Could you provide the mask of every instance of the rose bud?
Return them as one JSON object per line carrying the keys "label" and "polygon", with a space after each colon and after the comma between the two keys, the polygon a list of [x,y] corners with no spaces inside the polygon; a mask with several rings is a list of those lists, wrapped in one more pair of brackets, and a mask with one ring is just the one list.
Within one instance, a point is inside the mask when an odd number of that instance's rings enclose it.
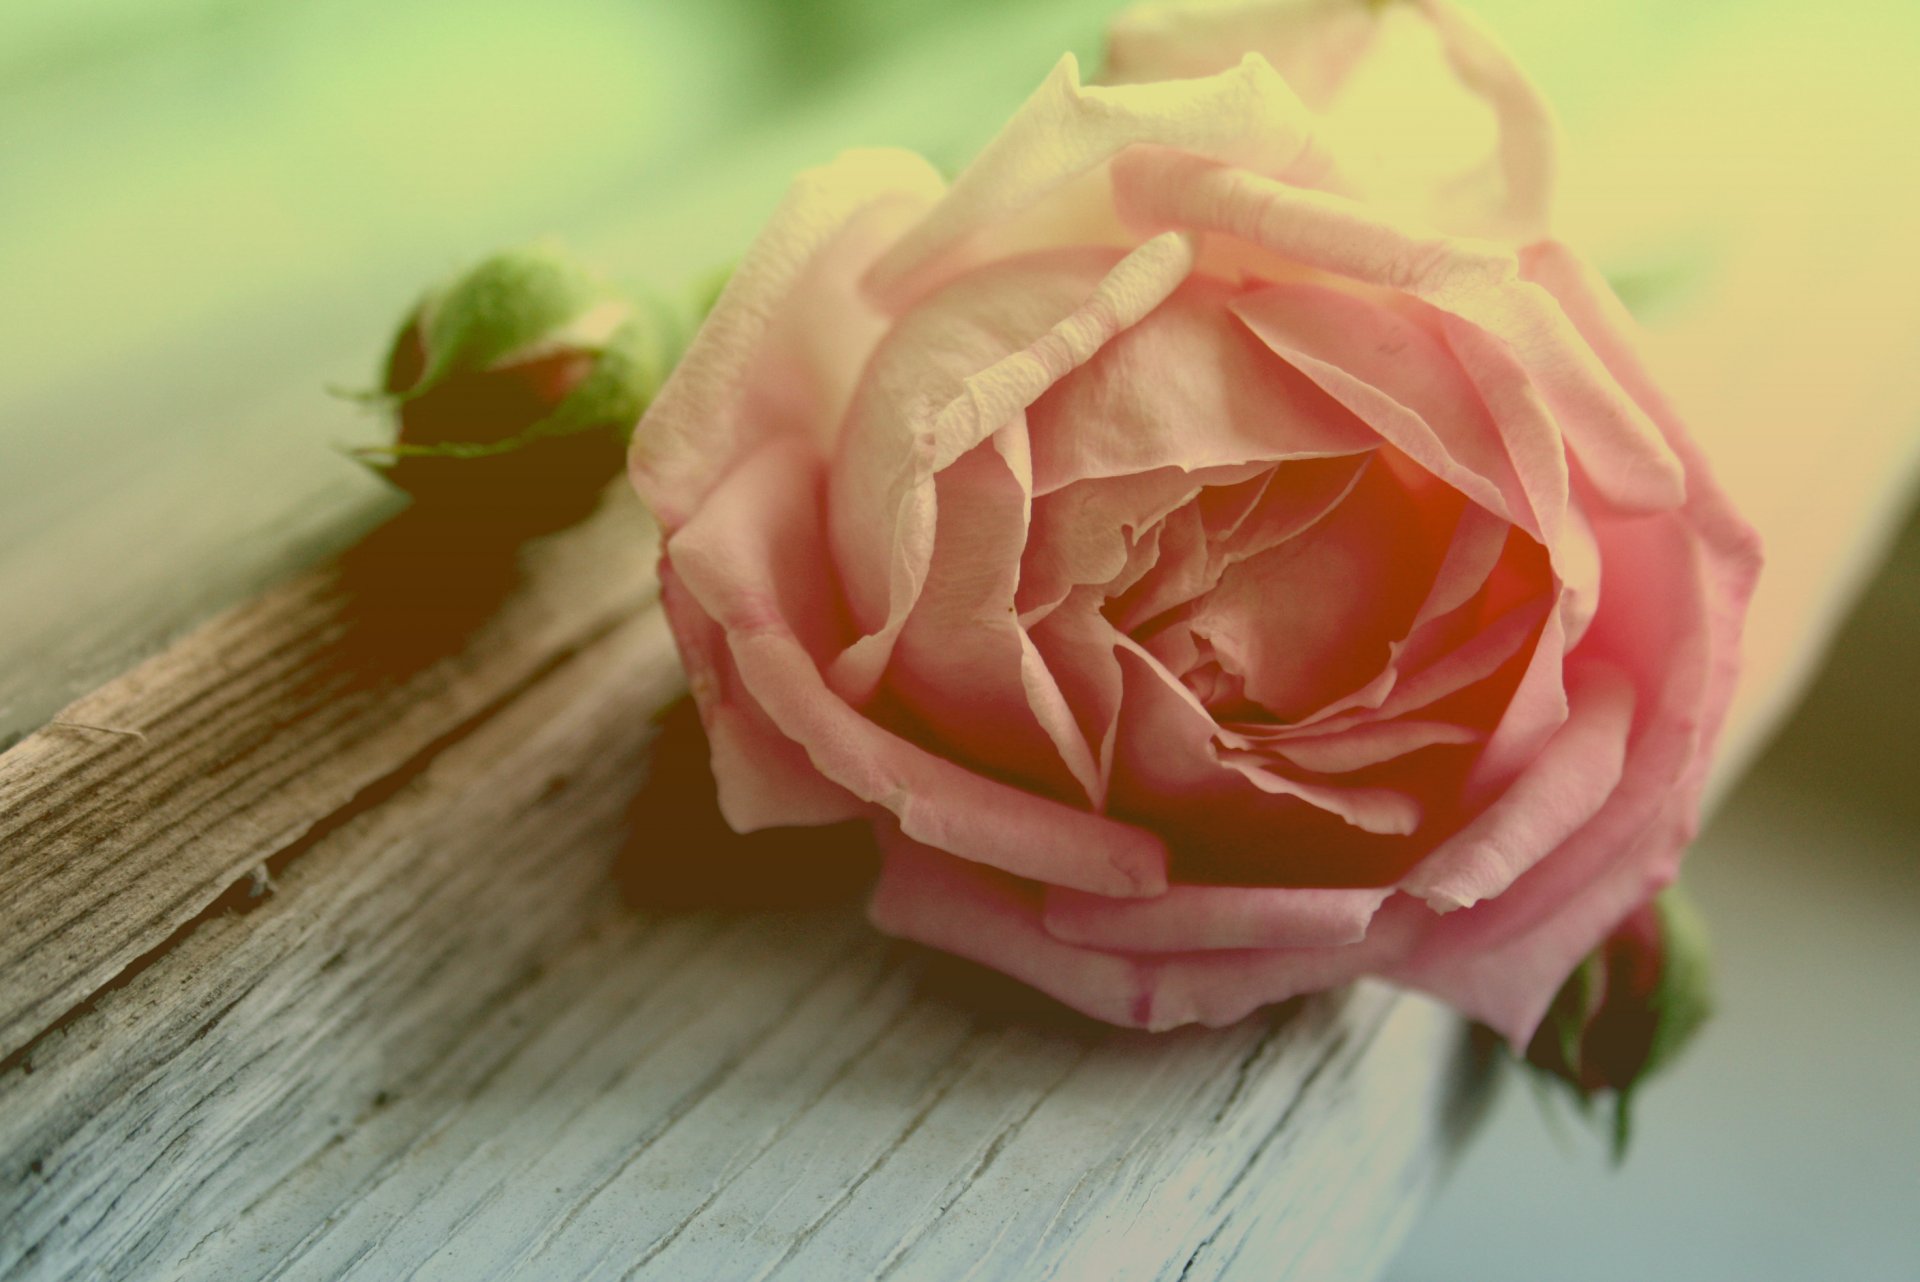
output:
{"label": "rose bud", "polygon": [[1706,929],[1677,885],[1639,906],[1577,967],[1562,986],[1526,1051],[1527,1063],[1566,1084],[1584,1105],[1604,1092],[1614,1099],[1613,1140],[1616,1158],[1623,1155],[1630,1135],[1632,1097],[1644,1079],[1671,1063],[1712,1011]]}
{"label": "rose bud", "polygon": [[1485,33],[1444,3],[1152,6],[1118,26],[1119,84],[1085,86],[1069,56],[953,184],[908,152],[855,152],[801,178],[747,254],[634,436],[630,471],[663,527],[662,594],[706,728],[722,813],[735,829],[872,820],[884,859],[868,912],[880,929],[988,964],[1104,1021],[1147,1028],[1230,1023],[1264,1004],[1374,975],[1438,995],[1524,1049],[1568,973],[1630,911],[1671,879],[1694,829],[1759,560],[1756,541],[1635,354],[1631,322],[1603,284],[1550,230],[1555,133],[1535,90]]}
{"label": "rose bud", "polygon": [[554,246],[540,245],[494,255],[425,297],[406,319],[387,357],[380,397],[398,419],[395,445],[357,450],[357,457],[430,509],[522,535],[557,528],[585,516],[620,467],[629,433],[672,361],[671,329],[660,314],[623,296]]}

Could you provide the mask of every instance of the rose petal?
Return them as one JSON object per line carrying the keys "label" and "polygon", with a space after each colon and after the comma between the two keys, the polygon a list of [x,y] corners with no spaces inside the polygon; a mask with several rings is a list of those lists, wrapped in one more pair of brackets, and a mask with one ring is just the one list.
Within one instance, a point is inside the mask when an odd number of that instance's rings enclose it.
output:
{"label": "rose petal", "polygon": [[1684,474],[1678,458],[1642,409],[1623,393],[1548,293],[1520,277],[1516,257],[1493,244],[1403,228],[1344,196],[1297,187],[1166,148],[1142,146],[1125,152],[1112,165],[1116,203],[1131,224],[1153,230],[1170,227],[1221,232],[1316,269],[1409,295],[1477,327],[1505,342],[1547,402],[1599,494],[1623,511],[1657,512],[1678,506],[1684,499]]}
{"label": "rose petal", "polygon": [[877,928],[985,964],[1107,1023],[1159,1031],[1193,1023],[1217,1027],[1235,1022],[1264,1005],[1345,983],[1391,964],[1411,949],[1427,911],[1390,902],[1376,917],[1363,942],[1343,946],[1129,954],[1083,947],[1059,940],[1045,930],[1037,894],[1017,880],[890,834],[882,833],[883,869],[868,910]]}
{"label": "rose petal", "polygon": [[872,362],[834,461],[828,506],[832,550],[856,621],[866,634],[836,660],[829,674],[834,688],[857,705],[870,699],[924,581],[933,552],[937,504],[932,477],[1029,407],[1043,392],[1161,304],[1186,276],[1193,263],[1191,242],[1176,234],[1155,238],[1114,263],[1108,255],[1084,253],[1025,262],[969,278],[895,328]]}
{"label": "rose petal", "polygon": [[[1444,52],[1459,80],[1493,109],[1499,128],[1499,146],[1487,167],[1487,177],[1504,198],[1492,207],[1488,222],[1517,240],[1529,240],[1541,234],[1549,223],[1550,206],[1557,179],[1558,130],[1545,99],[1489,30],[1470,14],[1442,0],[1415,0],[1417,6],[1434,26]],[[1466,219],[1442,219],[1450,229]],[[1470,179],[1458,185],[1470,187]]]}
{"label": "rose petal", "polygon": [[1468,796],[1482,797],[1506,785],[1535,758],[1568,718],[1569,706],[1566,688],[1566,635],[1563,615],[1557,607],[1550,610],[1533,645],[1533,651],[1506,708],[1475,763],[1467,783]]}
{"label": "rose petal", "polygon": [[1357,61],[1370,50],[1380,26],[1374,8],[1346,0],[1259,0],[1251,3],[1199,5],[1179,2],[1140,4],[1123,11],[1110,25],[1103,80],[1110,83],[1193,78],[1222,72],[1239,64],[1248,53],[1258,53],[1270,63],[1313,111],[1325,110]]}
{"label": "rose petal", "polygon": [[1368,685],[1293,724],[1264,732],[1263,740],[1279,741],[1342,731],[1360,724],[1397,718],[1428,707],[1492,677],[1525,648],[1536,642],[1543,622],[1552,607],[1544,598],[1521,602],[1469,631],[1461,642],[1431,658],[1422,657],[1413,643],[1396,643],[1394,656],[1385,671]]}
{"label": "rose petal", "polygon": [[1478,505],[1542,537],[1498,429],[1452,354],[1427,330],[1377,302],[1321,285],[1286,283],[1247,292],[1233,299],[1233,311],[1262,342],[1414,461]]}
{"label": "rose petal", "polygon": [[870,808],[815,770],[802,747],[782,735],[755,700],[741,688],[739,674],[726,647],[724,631],[710,619],[686,591],[670,561],[663,558],[660,568],[661,595],[707,737],[721,814],[734,830],[743,833],[774,826],[830,824],[867,815]]}
{"label": "rose petal", "polygon": [[1117,337],[1071,378],[1063,380],[1032,404],[1029,416],[1033,440],[1036,496],[1091,478],[1131,476],[1170,466],[1192,471],[1222,466],[1358,454],[1378,443],[1359,421],[1265,348],[1230,312],[1235,286],[1197,275],[1172,292],[1152,314]]}
{"label": "rose petal", "polygon": [[1463,505],[1447,550],[1429,591],[1414,620],[1414,632],[1464,606],[1485,586],[1507,547],[1514,526],[1472,502]]}
{"label": "rose petal", "polygon": [[1553,556],[1559,552],[1570,505],[1570,479],[1566,443],[1560,425],[1507,343],[1474,325],[1446,315],[1440,322],[1449,348],[1465,376],[1475,398],[1485,405],[1504,444],[1533,520],[1524,524]]}
{"label": "rose petal", "polygon": [[1222,666],[1244,680],[1248,698],[1281,720],[1297,720],[1365,683],[1387,664],[1391,642],[1408,630],[1434,568],[1426,556],[1409,497],[1384,466],[1369,467],[1346,499],[1300,536],[1226,569],[1215,588],[1196,604],[1191,623],[1194,633],[1210,641]]}
{"label": "rose petal", "polygon": [[1051,676],[1012,610],[1022,548],[1027,540],[1027,492],[1006,452],[1024,451],[1025,433],[1016,422],[936,476],[938,534],[923,590],[899,636],[886,677],[887,690],[916,718],[926,746],[1065,800],[1094,800],[1102,794],[1097,762]]}
{"label": "rose petal", "polygon": [[1627,322],[1621,307],[1561,250],[1535,253],[1529,269],[1550,284],[1614,375],[1645,405],[1688,467],[1688,503],[1682,515],[1662,521],[1605,520],[1597,530],[1606,562],[1637,567],[1608,588],[1583,647],[1608,656],[1634,677],[1642,707],[1623,779],[1597,817],[1497,898],[1443,918],[1424,947],[1395,968],[1397,975],[1501,1029],[1517,1049],[1528,1041],[1563,978],[1626,914],[1669,881],[1698,823],[1699,803],[1737,672],[1741,623],[1759,568],[1758,542],[1715,484],[1709,469],[1620,336]]}
{"label": "rose petal", "polygon": [[848,287],[901,231],[941,195],[945,184],[925,160],[907,151],[849,151],[831,164],[801,174],[752,245],[633,435],[629,466],[634,485],[669,534],[685,522],[727,469],[764,441],[790,431],[807,437],[827,451],[850,389],[886,321]]}
{"label": "rose petal", "polygon": [[1611,521],[1600,529],[1606,558],[1637,569],[1611,586],[1582,648],[1617,665],[1637,687],[1635,728],[1622,778],[1596,816],[1496,897],[1441,918],[1418,952],[1396,967],[1395,975],[1501,1030],[1515,1046],[1524,1046],[1566,974],[1624,915],[1669,881],[1697,824],[1699,796],[1710,754],[1706,749],[1732,686],[1742,594],[1751,587],[1750,563],[1724,557],[1678,517]]}
{"label": "rose petal", "polygon": [[1400,884],[1442,912],[1466,907],[1504,892],[1521,874],[1565,843],[1611,796],[1622,775],[1635,702],[1635,689],[1622,673],[1601,661],[1574,665],[1568,676],[1569,717],[1511,785],[1465,828],[1437,847]]}
{"label": "rose petal", "polygon": [[[1544,229],[1557,168],[1557,133],[1542,96],[1484,28],[1448,4],[1365,5],[1349,0],[1243,0],[1225,4],[1146,4],[1123,13],[1111,26],[1106,80],[1124,82],[1205,75],[1232,65],[1250,51],[1264,55],[1313,110],[1323,114],[1342,154],[1378,155],[1379,164],[1361,176],[1391,186],[1393,177],[1419,176],[1427,215],[1450,231],[1478,234],[1498,232],[1526,241]],[[1455,136],[1468,132],[1462,107],[1474,101],[1493,112],[1493,145],[1483,154],[1460,156]],[[1437,169],[1430,157],[1437,153],[1457,168]],[[1369,186],[1368,197],[1377,200],[1397,194]]]}
{"label": "rose petal", "polygon": [[1075,585],[1108,584],[1125,573],[1141,540],[1172,512],[1199,495],[1206,486],[1235,486],[1250,476],[1260,485],[1271,468],[1262,462],[1192,470],[1169,466],[1127,475],[1079,481],[1041,496],[1033,502],[1031,534],[1022,558],[1018,604],[1023,620],[1030,621],[1059,603]]}
{"label": "rose petal", "polygon": [[1050,886],[1044,895],[1043,926],[1056,939],[1088,947],[1151,953],[1232,949],[1333,947],[1361,942],[1378,907],[1393,893],[1391,888],[1351,889],[1176,885],[1152,899],[1119,900]]}
{"label": "rose petal", "polygon": [[1406,793],[1385,787],[1337,786],[1299,780],[1283,772],[1267,754],[1222,749],[1219,755],[1223,764],[1245,776],[1256,788],[1273,795],[1295,797],[1338,817],[1365,833],[1404,837],[1418,830],[1423,811],[1419,801]]}
{"label": "rose petal", "polygon": [[1117,649],[1126,683],[1116,757],[1125,768],[1131,803],[1144,807],[1176,805],[1183,815],[1213,807],[1252,813],[1261,810],[1260,797],[1302,802],[1366,833],[1404,835],[1416,828],[1421,810],[1415,799],[1386,788],[1345,786],[1298,780],[1279,773],[1265,755],[1221,745],[1232,733],[1221,728],[1198,700],[1141,645],[1122,636]]}
{"label": "rose petal", "polygon": [[1220,569],[1210,564],[1210,548],[1203,519],[1198,508],[1190,504],[1169,515],[1160,526],[1156,543],[1156,561],[1127,591],[1113,598],[1107,605],[1107,613],[1123,631],[1134,634],[1147,627],[1156,616],[1201,596],[1216,583]]}
{"label": "rose petal", "polygon": [[1372,457],[1371,453],[1319,459],[1294,459],[1272,468],[1250,510],[1242,513],[1230,506],[1223,525],[1215,526],[1204,491],[1192,509],[1171,516],[1162,532],[1157,564],[1113,600],[1108,612],[1124,630],[1137,634],[1157,617],[1195,600],[1216,587],[1227,570],[1310,532],[1344,502],[1359,483]]}
{"label": "rose petal", "polygon": [[[1635,329],[1631,316],[1595,272],[1556,241],[1530,246],[1521,259],[1527,276],[1547,288],[1608,370],[1648,413],[1687,468],[1686,518],[1705,546],[1710,584],[1710,620],[1724,669],[1715,678],[1723,701],[1731,698],[1734,670],[1738,667],[1741,626],[1761,568],[1762,552],[1757,532],[1739,515],[1717,481],[1707,456],[1685,431],[1678,416],[1652,380],[1626,335]],[[1726,710],[1712,707],[1703,731],[1710,740]],[[1710,767],[1711,753],[1703,753],[1697,769],[1702,775]]]}
{"label": "rose petal", "polygon": [[1539,634],[1551,610],[1550,603],[1537,599],[1514,606],[1487,623],[1460,646],[1424,666],[1405,672],[1378,706],[1375,715],[1382,719],[1398,717],[1426,707],[1492,676],[1530,645],[1537,652]]}
{"label": "rose petal", "polygon": [[1484,733],[1469,727],[1446,722],[1403,719],[1362,724],[1327,734],[1291,737],[1273,744],[1270,750],[1302,769],[1318,773],[1345,773],[1373,767],[1431,746],[1472,744],[1484,738]]}
{"label": "rose petal", "polygon": [[1100,611],[1098,598],[1083,590],[1072,595],[1042,620],[1027,628],[1028,641],[1063,696],[1086,743],[1094,749],[1098,784],[1093,801],[1096,810],[1105,810],[1112,773],[1120,707],[1123,694],[1123,678],[1115,652],[1120,636]]}
{"label": "rose petal", "polygon": [[[988,863],[1106,895],[1155,894],[1165,888],[1165,847],[1158,838],[1141,829],[1001,784],[926,751],[868,720],[830,690],[797,632],[810,626],[801,613],[831,609],[831,602],[813,603],[808,581],[779,582],[795,566],[826,566],[817,505],[819,464],[804,441],[784,440],[766,445],[728,475],[696,516],[668,545],[674,566],[702,611],[724,629],[743,693],[756,701],[782,735],[803,746],[816,770],[855,796],[893,811],[905,831],[920,841]],[[729,515],[751,511],[750,521]]]}
{"label": "rose petal", "polygon": [[[1008,237],[1006,226],[1082,177],[1092,175],[1122,150],[1139,143],[1160,143],[1272,173],[1289,173],[1310,180],[1323,176],[1331,161],[1314,144],[1312,116],[1282,78],[1260,57],[1247,57],[1232,69],[1202,79],[1113,86],[1082,86],[1076,58],[1068,53],[1002,130],[956,179],[949,194],[887,253],[867,277],[868,288],[894,310],[969,266],[968,243],[989,229],[997,232],[997,257],[1051,245],[1103,243],[1088,209],[1076,208],[1062,240],[1041,234],[1025,244]],[[1110,233],[1125,238],[1116,222]]]}

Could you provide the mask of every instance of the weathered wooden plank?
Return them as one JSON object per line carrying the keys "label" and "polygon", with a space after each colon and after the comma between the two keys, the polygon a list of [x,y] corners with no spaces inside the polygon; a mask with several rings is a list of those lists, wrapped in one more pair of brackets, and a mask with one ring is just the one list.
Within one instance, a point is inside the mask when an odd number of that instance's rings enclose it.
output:
{"label": "weathered wooden plank", "polygon": [[221,617],[183,643],[66,709],[56,723],[0,756],[0,1057],[14,1052],[56,1018],[192,919],[250,870],[313,841],[338,816],[367,806],[412,760],[638,610],[653,595],[651,527],[626,497],[583,526],[517,551],[421,520],[398,520],[349,554]]}
{"label": "weathered wooden plank", "polygon": [[[1153,1037],[1098,1028],[961,965],[877,938],[849,905],[815,912],[638,914],[616,902],[608,867],[632,832],[684,859],[703,857],[666,814],[629,815],[658,708],[679,686],[664,622],[648,608],[568,646],[497,699],[454,723],[277,865],[274,890],[238,914],[210,916],[0,1074],[0,1277],[732,1277],[963,1276],[1274,1276],[1293,1257],[1351,1275],[1384,1255],[1452,1133],[1448,1100],[1465,1099],[1459,1024],[1431,1006],[1370,988],[1220,1030]],[[561,560],[630,523],[618,513],[547,554]],[[181,648],[217,653],[232,631],[215,626]],[[1319,1218],[1337,1210],[1350,1231],[1323,1243]]]}
{"label": "weathered wooden plank", "polygon": [[[665,624],[651,611],[597,640],[406,780],[390,799],[340,824],[284,870],[281,887],[250,913],[214,917],[92,1010],[45,1037],[0,1082],[0,1141],[8,1178],[0,1183],[0,1275],[149,1276],[379,1104],[384,1091],[404,1098],[433,1084],[418,1068],[450,1054],[464,1066],[486,1063],[485,1049],[463,1045],[471,1021],[514,999],[565,944],[578,939],[607,895],[606,854],[621,842],[625,802],[640,775],[652,710],[680,687]],[[665,931],[650,958],[701,938],[701,925]]]}
{"label": "weathered wooden plank", "polygon": [[[907,1276],[1175,1276],[1284,1276],[1278,1267],[1317,1240],[1329,1207],[1345,1211],[1334,1274],[1385,1256],[1407,1199],[1432,1173],[1460,1048],[1458,1024],[1429,1006],[1371,988],[1226,1030],[1159,1037],[1111,1032],[1041,1009],[994,1010],[946,964],[871,937],[849,913],[641,918],[595,900],[620,831],[622,789],[582,775],[561,807],[539,804],[551,762],[583,755],[616,776],[636,770],[647,652],[642,623],[602,645],[436,763],[380,812],[357,819],[289,868],[273,898],[249,915],[212,922],[95,1011],[36,1049],[35,1071],[0,1082],[0,1151],[34,1168],[23,1200],[4,1207],[7,1256],[34,1276],[333,1277],[445,1276],[850,1277],[877,1270]],[[1274,1223],[1242,1226],[1263,1205]]]}

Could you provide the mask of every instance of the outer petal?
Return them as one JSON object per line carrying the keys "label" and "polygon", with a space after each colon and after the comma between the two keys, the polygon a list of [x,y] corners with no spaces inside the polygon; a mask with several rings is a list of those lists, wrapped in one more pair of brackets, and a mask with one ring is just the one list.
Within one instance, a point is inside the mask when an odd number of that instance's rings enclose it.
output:
{"label": "outer petal", "polygon": [[1527,1042],[1564,975],[1626,914],[1669,880],[1697,826],[1700,801],[1738,668],[1739,634],[1760,564],[1756,538],[1723,497],[1704,459],[1645,375],[1627,342],[1625,313],[1580,264],[1555,246],[1530,253],[1529,272],[1550,285],[1612,373],[1646,406],[1688,468],[1688,501],[1683,513],[1662,522],[1609,521],[1599,528],[1606,563],[1635,568],[1610,586],[1587,643],[1613,656],[1637,677],[1644,703],[1621,784],[1594,820],[1497,898],[1443,919],[1425,945],[1397,969],[1400,976],[1500,1028],[1517,1048]]}
{"label": "outer petal", "polygon": [[1395,222],[1354,201],[1325,192],[1307,190],[1166,148],[1140,147],[1126,152],[1112,165],[1116,200],[1127,220],[1149,231],[1170,227],[1221,232],[1302,265],[1411,296],[1487,332],[1512,348],[1514,358],[1547,400],[1598,493],[1624,511],[1660,511],[1677,507],[1684,497],[1683,469],[1665,438],[1601,365],[1550,294],[1520,277],[1516,257],[1496,244],[1442,236]]}
{"label": "outer petal", "polygon": [[1228,0],[1214,3],[1174,0],[1136,5],[1121,13],[1110,25],[1103,80],[1115,84],[1213,75],[1236,65],[1249,53],[1259,53],[1281,74],[1311,109],[1324,112],[1381,30],[1375,7],[1352,0]]}
{"label": "outer petal", "polygon": [[1288,282],[1237,296],[1232,310],[1263,343],[1418,464],[1480,506],[1543,537],[1499,430],[1455,359],[1434,334],[1379,302],[1322,285]]}
{"label": "outer petal", "polygon": [[743,258],[714,308],[634,432],[630,461],[632,481],[669,534],[685,522],[726,471],[760,443],[789,432],[809,438],[828,451],[850,388],[886,321],[859,297],[852,284],[907,225],[939,197],[944,184],[928,163],[910,152],[850,151],[829,165],[801,174]]}
{"label": "outer petal", "polygon": [[[1488,103],[1498,119],[1499,140],[1496,152],[1486,163],[1484,175],[1467,174],[1458,185],[1470,191],[1477,178],[1500,193],[1488,216],[1489,231],[1502,232],[1517,240],[1531,239],[1547,229],[1557,177],[1558,128],[1542,95],[1489,31],[1470,15],[1443,0],[1414,0],[1433,25],[1447,59],[1462,83]],[[1450,229],[1471,230],[1465,211],[1477,207],[1470,195],[1461,215],[1441,215],[1440,224]]]}
{"label": "outer petal", "polygon": [[[1404,198],[1428,220],[1449,231],[1530,239],[1545,230],[1557,167],[1557,129],[1542,96],[1484,27],[1452,6],[1435,0],[1393,6],[1354,0],[1178,0],[1141,5],[1122,14],[1111,26],[1106,80],[1121,82],[1206,75],[1230,67],[1250,52],[1266,57],[1315,112],[1322,114],[1343,158],[1373,159],[1372,169],[1354,169],[1376,201],[1399,193],[1371,189],[1413,175],[1420,186]],[[1470,109],[1492,115],[1483,142]]]}
{"label": "outer petal", "polygon": [[1636,567],[1611,585],[1584,646],[1616,663],[1638,687],[1635,726],[1620,782],[1599,812],[1556,850],[1495,897],[1440,919],[1420,949],[1394,973],[1504,1032],[1517,1047],[1525,1044],[1567,973],[1624,915],[1671,879],[1695,828],[1713,732],[1724,712],[1734,672],[1740,604],[1752,581],[1700,543],[1695,532],[1678,516],[1660,520],[1620,520],[1602,528],[1602,545],[1609,563]]}
{"label": "outer petal", "polygon": [[[1647,412],[1687,468],[1686,519],[1702,541],[1711,587],[1707,611],[1716,649],[1715,696],[1708,703],[1702,742],[1710,748],[1724,718],[1739,664],[1739,641],[1747,607],[1761,570],[1762,551],[1758,534],[1734,509],[1715,477],[1711,462],[1687,433],[1676,412],[1654,384],[1628,337],[1635,325],[1626,310],[1593,270],[1555,241],[1529,247],[1522,258],[1524,272],[1550,291],[1607,369]],[[1712,753],[1703,751],[1696,771],[1704,781]]]}
{"label": "outer petal", "polygon": [[1362,942],[1375,913],[1393,892],[1391,888],[1359,889],[1176,885],[1154,898],[1120,900],[1052,887],[1045,893],[1043,924],[1055,939],[1091,947],[1134,952],[1170,952],[1232,949],[1334,947]]}
{"label": "outer petal", "polygon": [[862,716],[826,687],[807,637],[830,626],[833,608],[819,519],[820,467],[805,441],[771,442],[728,475],[696,516],[668,545],[668,556],[703,613],[723,629],[744,697],[752,697],[782,735],[803,747],[816,770],[856,797],[892,810],[904,830],[919,840],[1015,871],[1109,895],[1153,894],[1165,889],[1165,848],[1157,838],[1140,829],[992,781],[910,743]]}
{"label": "outer petal", "polygon": [[[1131,240],[1112,217],[1099,170],[1124,149],[1142,143],[1156,143],[1304,181],[1325,181],[1330,161],[1315,144],[1312,115],[1263,58],[1249,57],[1230,70],[1201,79],[1118,86],[1082,86],[1076,60],[1070,53],[960,176],[947,197],[875,266],[867,282],[877,296],[896,309],[976,262],[981,248],[1000,258],[1021,250]],[[1009,226],[1047,199],[1091,177],[1091,198],[1076,201],[1057,227],[1044,218],[1025,236]],[[994,236],[990,247],[978,243],[987,234]]]}
{"label": "outer petal", "polygon": [[868,912],[882,931],[937,947],[995,968],[1105,1022],[1158,1031],[1193,1023],[1217,1027],[1235,1022],[1261,1006],[1342,984],[1391,964],[1410,948],[1427,913],[1416,905],[1391,904],[1375,917],[1363,941],[1345,946],[1203,951],[1153,954],[1106,951],[1066,943],[1046,931],[1039,894],[1030,885],[883,831],[880,838],[886,860]]}
{"label": "outer petal", "polygon": [[1623,675],[1606,664],[1580,666],[1569,688],[1571,714],[1536,758],[1492,804],[1462,830],[1429,854],[1401,883],[1401,888],[1422,898],[1443,912],[1469,906],[1502,893],[1524,872],[1566,842],[1606,804],[1622,777],[1635,699],[1634,687]]}
{"label": "outer petal", "polygon": [[867,815],[871,808],[814,770],[801,746],[782,735],[751,695],[744,691],[721,628],[703,612],[682,584],[670,561],[663,558],[660,568],[662,598],[707,736],[721,813],[733,830],[744,833],[771,826],[830,824]]}

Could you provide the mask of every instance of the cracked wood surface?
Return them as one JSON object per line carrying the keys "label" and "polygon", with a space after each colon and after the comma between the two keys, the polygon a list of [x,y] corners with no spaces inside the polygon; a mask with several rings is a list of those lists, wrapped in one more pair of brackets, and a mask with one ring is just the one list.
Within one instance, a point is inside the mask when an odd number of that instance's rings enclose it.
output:
{"label": "cracked wood surface", "polygon": [[250,870],[315,835],[315,825],[376,795],[359,796],[639,608],[654,592],[648,529],[633,503],[617,503],[572,535],[534,544],[516,557],[403,517],[341,558],[220,617],[187,640],[63,711],[55,722],[0,756],[0,1055],[12,1055],[49,1022],[193,919]]}
{"label": "cracked wood surface", "polygon": [[69,720],[141,731],[145,740],[53,727],[0,758],[9,801],[2,997],[20,1047],[0,1074],[0,1277],[45,1278],[1366,1277],[1384,1265],[1481,1095],[1458,1021],[1428,1004],[1368,986],[1220,1029],[1154,1037],[1099,1028],[973,968],[877,937],[851,904],[754,912],[634,910],[615,891],[619,857],[703,861],[701,838],[635,806],[660,711],[682,678],[652,593],[647,526],[623,499],[590,523],[525,551],[511,580],[419,552],[419,531],[381,532],[382,560],[437,566],[436,614],[421,616],[411,576],[368,584],[340,565],[317,571],[216,622],[70,710]]}

